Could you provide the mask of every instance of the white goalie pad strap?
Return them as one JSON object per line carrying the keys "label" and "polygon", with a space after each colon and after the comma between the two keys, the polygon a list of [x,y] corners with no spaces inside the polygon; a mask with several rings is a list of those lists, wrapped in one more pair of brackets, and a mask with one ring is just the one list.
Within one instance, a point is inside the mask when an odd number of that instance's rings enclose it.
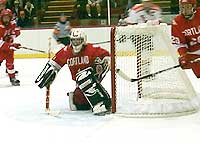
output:
{"label": "white goalie pad strap", "polygon": [[93,114],[98,114],[104,112],[108,111],[107,110],[104,104],[102,103],[104,102],[101,102],[97,104],[93,107],[92,112],[93,110]]}
{"label": "white goalie pad strap", "polygon": [[54,61],[52,60],[50,60],[49,63],[51,65],[54,67],[55,67],[56,70],[60,70],[61,68],[61,66]]}
{"label": "white goalie pad strap", "polygon": [[77,109],[76,105],[75,105],[73,100],[74,94],[73,92],[69,92],[68,94],[69,98],[69,106],[71,111],[76,111]]}
{"label": "white goalie pad strap", "polygon": [[0,49],[5,42],[2,40],[0,40]]}

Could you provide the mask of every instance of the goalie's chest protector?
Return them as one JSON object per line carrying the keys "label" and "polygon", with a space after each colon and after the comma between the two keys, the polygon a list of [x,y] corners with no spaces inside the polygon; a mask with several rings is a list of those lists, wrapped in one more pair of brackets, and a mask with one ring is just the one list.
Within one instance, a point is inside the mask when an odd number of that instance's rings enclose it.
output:
{"label": "goalie's chest protector", "polygon": [[73,55],[72,50],[72,49],[70,46],[69,49],[66,51],[68,51],[68,55],[69,55],[66,62],[69,67],[70,71],[71,71],[72,79],[75,80],[76,76],[77,73],[82,70],[88,67],[91,67],[93,65],[94,61],[96,58],[96,57],[101,55],[101,53],[97,52],[96,48],[94,47],[92,46],[94,45],[89,44],[77,55]]}

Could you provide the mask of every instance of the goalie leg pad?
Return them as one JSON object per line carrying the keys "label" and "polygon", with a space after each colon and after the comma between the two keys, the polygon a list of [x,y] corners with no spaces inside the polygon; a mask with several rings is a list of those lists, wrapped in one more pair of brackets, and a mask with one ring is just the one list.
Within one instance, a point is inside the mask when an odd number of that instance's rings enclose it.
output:
{"label": "goalie leg pad", "polygon": [[55,62],[56,61],[51,60],[49,61],[48,62],[40,74],[35,81],[36,85],[37,83],[39,87],[42,88],[45,86],[47,87],[48,86],[53,82],[57,74],[61,68],[62,67]]}
{"label": "goalie leg pad", "polygon": [[84,94],[86,98],[90,104],[92,108],[99,103],[103,102],[107,110],[110,110],[111,105],[111,101],[110,97],[108,93],[105,89],[98,81],[94,71],[93,68],[89,67],[77,73],[76,77],[76,81],[79,87]]}

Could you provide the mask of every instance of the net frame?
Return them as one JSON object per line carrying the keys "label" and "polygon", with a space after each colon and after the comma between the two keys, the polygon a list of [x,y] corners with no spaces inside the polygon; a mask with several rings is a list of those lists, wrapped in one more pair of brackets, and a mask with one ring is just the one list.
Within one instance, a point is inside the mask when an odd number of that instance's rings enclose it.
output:
{"label": "net frame", "polygon": [[[187,86],[192,96],[188,99],[180,100],[180,102],[171,103],[167,103],[166,105],[161,104],[153,105],[155,103],[146,105],[142,103],[131,105],[136,109],[134,112],[130,113],[119,113],[117,107],[117,102],[118,98],[117,91],[117,84],[116,80],[117,76],[116,69],[116,57],[117,55],[116,50],[115,35],[117,27],[112,27],[111,30],[111,82],[112,88],[111,86],[112,104],[112,113],[128,117],[165,117],[178,116],[190,114],[198,111],[199,109],[200,103],[200,99],[195,92],[188,78],[185,73],[180,70],[179,71],[180,76],[185,82],[185,86]],[[172,47],[171,42],[170,36],[166,36],[166,31],[161,31],[166,28],[166,26],[165,24],[157,26],[151,26],[144,24],[140,25],[133,25],[129,26],[129,28],[142,29],[142,30],[137,33],[141,35],[141,31],[143,32],[144,32],[144,28],[148,27],[148,28],[152,29],[157,28],[161,28],[160,35],[161,35],[165,42],[164,44],[167,45],[174,61],[177,61],[177,56],[175,51],[168,47],[171,47]],[[141,88],[142,90],[142,84],[140,80],[137,83],[138,92]],[[141,93],[137,93],[139,98],[140,97],[142,96]],[[137,61],[139,61],[141,57],[137,56]],[[137,78],[141,77],[141,75],[137,74]],[[137,49],[137,53],[142,52]],[[165,106],[169,106],[170,107],[165,107]],[[165,28],[162,28],[164,26]]]}

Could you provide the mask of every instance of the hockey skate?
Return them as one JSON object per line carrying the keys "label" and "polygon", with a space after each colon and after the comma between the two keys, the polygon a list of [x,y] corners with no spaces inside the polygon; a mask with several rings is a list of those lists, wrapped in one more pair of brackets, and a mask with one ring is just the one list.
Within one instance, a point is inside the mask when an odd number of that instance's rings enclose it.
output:
{"label": "hockey skate", "polygon": [[15,78],[10,78],[10,81],[13,86],[20,86],[20,81],[18,80],[14,77]]}

